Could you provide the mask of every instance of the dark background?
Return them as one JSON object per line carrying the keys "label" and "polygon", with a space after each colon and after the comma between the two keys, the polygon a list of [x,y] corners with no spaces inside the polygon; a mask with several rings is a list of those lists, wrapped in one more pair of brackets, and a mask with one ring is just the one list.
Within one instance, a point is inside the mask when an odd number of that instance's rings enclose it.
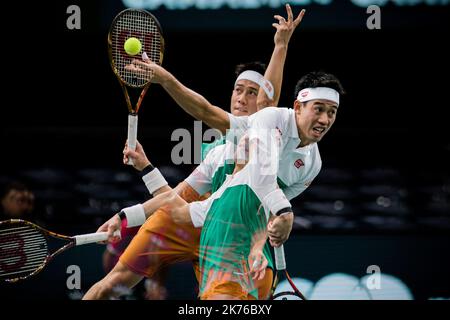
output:
{"label": "dark background", "polygon": [[[415,263],[392,271],[396,275],[407,279],[414,296],[423,299],[438,295],[450,297],[449,278],[444,278],[437,292],[424,280],[415,284],[411,269],[428,274],[441,268],[449,270],[448,251],[450,224],[450,179],[448,167],[450,147],[448,129],[448,78],[450,50],[446,44],[450,22],[450,6],[398,6],[391,2],[381,8],[381,30],[368,30],[366,26],[367,12],[348,1],[334,1],[329,5],[308,5],[304,20],[293,36],[290,44],[280,105],[290,107],[294,99],[293,92],[296,81],[307,72],[320,69],[337,75],[346,89],[334,127],[320,144],[324,168],[309,190],[293,202],[300,218],[293,233],[292,249],[303,234],[310,236],[312,248],[335,234],[346,240],[345,248],[357,243],[351,236],[398,236],[404,241],[435,241],[445,249],[424,257],[408,246],[399,247],[395,265],[403,265],[405,251],[413,257]],[[106,40],[109,25],[115,15],[124,8],[120,1],[48,1],[38,4],[18,3],[2,13],[18,17],[2,28],[3,75],[7,84],[3,85],[0,124],[1,158],[0,183],[18,178],[32,186],[37,196],[36,218],[52,230],[69,233],[90,232],[124,204],[145,200],[147,196],[133,170],[122,165],[121,153],[126,136],[127,110],[121,89],[108,63]],[[233,72],[235,64],[256,60],[268,63],[273,46],[272,14],[284,14],[284,8],[253,10],[190,10],[170,11],[163,8],[153,11],[163,26],[166,43],[164,66],[186,85],[227,110],[235,77]],[[139,138],[153,163],[173,173],[171,183],[176,184],[192,170],[192,165],[171,166],[170,151],[178,143],[170,140],[174,128],[185,128],[193,132],[193,119],[182,111],[158,85],[151,85],[139,114]],[[68,30],[66,8],[73,3],[81,7],[81,30]],[[126,187],[108,178],[111,173],[125,175]],[[390,198],[392,205],[386,208],[376,204],[380,197]],[[359,275],[349,257],[348,265],[340,270]],[[174,293],[171,298],[190,297],[192,291]],[[345,210],[336,210],[336,199],[345,202]],[[94,185],[93,194],[87,194],[84,185]],[[380,251],[397,243],[394,237]],[[293,6],[294,13],[298,13],[301,7]],[[319,275],[311,275],[310,280],[317,280]],[[386,257],[382,255],[376,259],[383,262]]]}

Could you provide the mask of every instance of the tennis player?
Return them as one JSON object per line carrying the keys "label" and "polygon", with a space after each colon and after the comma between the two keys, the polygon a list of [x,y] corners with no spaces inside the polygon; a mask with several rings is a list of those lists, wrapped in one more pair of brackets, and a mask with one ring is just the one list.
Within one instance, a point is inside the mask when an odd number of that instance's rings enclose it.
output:
{"label": "tennis player", "polygon": [[[201,261],[205,267],[209,255],[223,262],[225,256],[224,251],[233,252],[233,242],[224,241],[228,236],[235,240],[240,238],[248,249],[248,240],[243,235],[246,231],[253,235],[261,234],[262,228],[247,229],[253,227],[253,223],[233,220],[236,212],[239,219],[245,216],[256,217],[257,206],[263,204],[266,215],[269,210],[277,216],[271,225],[277,225],[279,219],[292,214],[291,206],[285,194],[278,189],[277,184],[281,185],[279,176],[294,177],[305,190],[321,169],[321,161],[317,144],[332,126],[336,118],[340,95],[343,91],[341,84],[335,76],[321,72],[314,72],[306,75],[299,81],[296,88],[297,98],[294,103],[294,109],[280,109],[269,106],[246,119],[239,118],[243,127],[248,126],[248,132],[234,132],[235,136],[248,136],[250,141],[250,160],[257,159],[247,165],[245,170],[238,170],[238,163],[234,161],[233,177],[238,172],[243,180],[227,178],[221,187],[206,201],[193,203],[189,208],[189,214],[177,216],[177,211],[169,210],[176,222],[193,223],[194,226],[202,226],[204,221],[209,221],[202,231]],[[247,283],[241,283],[226,272],[228,268],[233,275],[237,266],[225,262],[226,269],[217,262],[210,264],[219,268],[207,268],[202,275],[201,298],[246,298],[255,297]],[[141,215],[141,221],[145,221],[146,215],[150,214],[160,206],[167,205],[173,206],[184,205],[174,191],[166,191],[143,205],[137,205],[123,210],[122,214],[130,221]],[[147,183],[150,189],[158,190],[167,184],[158,171],[154,168],[150,173],[151,178]],[[235,189],[239,186],[247,186],[251,191],[243,196],[239,193],[230,199],[222,196],[227,194],[227,188]],[[201,172],[209,172],[201,169],[210,162],[217,163],[216,159],[212,159],[217,148],[210,152],[205,160],[197,169]],[[233,233],[225,227],[216,227],[222,223],[230,223],[242,231]],[[218,235],[215,241],[210,241],[214,245],[209,245],[207,234]],[[235,207],[228,210],[226,203],[242,205],[243,210]],[[256,197],[260,202],[251,208],[251,197]],[[166,197],[164,201],[155,204],[152,200],[157,200],[159,196]],[[277,247],[280,240],[275,238],[271,243]],[[224,243],[226,250],[215,251]],[[236,274],[246,274],[246,271],[238,270]],[[234,255],[232,261],[242,261]],[[263,241],[262,237],[252,241],[256,242]],[[270,266],[272,262],[264,255]],[[182,218],[190,215],[190,220]],[[211,233],[209,228],[216,231]],[[223,234],[219,230],[226,230]],[[238,182],[233,185],[231,181]]]}
{"label": "tennis player", "polygon": [[[270,278],[266,274],[266,270],[273,270],[273,264],[267,240],[267,218],[270,211],[277,212],[284,204],[273,201],[263,204],[262,199],[267,199],[266,195],[270,189],[269,185],[261,188],[258,182],[260,178],[251,176],[246,166],[248,159],[248,138],[243,136],[234,154],[234,168],[232,174],[228,175],[222,185],[206,200],[188,203],[178,196],[175,190],[163,192],[141,205],[125,209],[120,215],[132,218],[141,208],[147,217],[159,208],[163,206],[177,224],[188,223],[202,229],[199,255],[201,275],[200,294],[201,299],[253,300],[259,298],[257,283],[267,277],[270,285],[272,276],[270,271]],[[217,165],[216,157],[222,153],[218,148],[214,148],[207,156],[200,166],[206,170],[214,170]],[[155,175],[151,183],[154,187],[159,178]]]}
{"label": "tennis player", "polygon": [[[92,287],[85,295],[85,299],[107,298],[116,294],[114,289],[118,286],[132,287],[145,276],[150,277],[163,266],[181,261],[194,261],[197,279],[199,279],[198,263],[197,263],[199,252],[198,246],[200,235],[200,230],[188,225],[175,225],[169,215],[163,210],[158,210],[145,224],[127,249],[114,269],[103,279]],[[262,74],[254,70],[246,70],[239,75],[234,88],[231,103],[231,115],[224,112],[226,117],[230,116],[237,117],[255,112],[257,108],[256,99],[259,85],[263,79]],[[193,114],[197,115],[202,113],[211,115],[208,109],[223,110],[210,104],[207,100],[185,87],[169,74],[173,85],[181,91],[181,95],[186,94],[186,99],[180,99],[182,105],[188,110],[194,110]],[[291,18],[284,27],[278,29],[275,38],[275,46],[271,61],[276,60],[284,65],[289,40],[296,26]],[[175,190],[188,203],[199,199],[199,193],[186,182],[182,182]],[[118,227],[120,221],[114,218],[102,226],[99,230],[113,229]],[[271,277],[266,277],[270,279],[264,283],[260,298],[265,298],[269,295],[271,283]],[[219,122],[209,118],[208,124],[213,125]],[[272,68],[279,68],[280,64],[272,63]],[[180,93],[175,89],[172,94],[176,96]],[[143,150],[138,143],[137,151]],[[279,98],[279,93],[275,93],[275,99]],[[167,73],[162,67],[160,71]],[[143,172],[149,179],[148,173]],[[128,218],[128,225],[132,224]],[[227,118],[226,123],[231,122]],[[160,193],[165,189],[161,188]],[[201,110],[198,114],[196,110]],[[224,132],[224,128],[219,128]],[[154,190],[156,195],[158,190]]]}

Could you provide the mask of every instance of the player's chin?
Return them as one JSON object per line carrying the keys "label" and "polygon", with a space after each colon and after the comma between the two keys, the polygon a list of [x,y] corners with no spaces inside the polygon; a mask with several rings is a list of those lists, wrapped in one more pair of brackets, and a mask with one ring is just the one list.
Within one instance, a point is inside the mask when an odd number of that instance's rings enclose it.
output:
{"label": "player's chin", "polygon": [[321,141],[324,136],[326,132],[324,132],[320,134],[314,133],[312,134],[310,138],[311,138],[311,141],[316,143],[320,141]]}
{"label": "player's chin", "polygon": [[248,116],[249,114],[247,110],[237,109],[233,109],[232,115],[233,113],[233,115],[238,117],[243,116]]}

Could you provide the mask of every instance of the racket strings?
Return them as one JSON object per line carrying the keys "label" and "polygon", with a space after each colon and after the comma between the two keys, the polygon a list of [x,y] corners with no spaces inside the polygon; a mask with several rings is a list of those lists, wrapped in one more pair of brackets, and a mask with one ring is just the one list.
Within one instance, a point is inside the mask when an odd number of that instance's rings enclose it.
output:
{"label": "racket strings", "polygon": [[20,225],[11,225],[3,226],[0,230],[0,280],[11,280],[24,278],[32,274],[42,266],[47,258],[48,254],[47,242],[45,236],[38,230],[31,226],[18,224]]}
{"label": "racket strings", "polygon": [[124,50],[124,42],[131,37],[136,37],[141,41],[142,47],[142,51],[145,51],[150,59],[155,63],[160,64],[161,58],[161,35],[157,24],[151,16],[141,11],[126,11],[118,17],[112,31],[112,54],[115,66],[122,80],[129,85],[135,87],[142,87],[148,82],[152,74],[144,70],[137,76],[135,72],[125,69],[126,65],[130,64],[133,58],[127,55]]}

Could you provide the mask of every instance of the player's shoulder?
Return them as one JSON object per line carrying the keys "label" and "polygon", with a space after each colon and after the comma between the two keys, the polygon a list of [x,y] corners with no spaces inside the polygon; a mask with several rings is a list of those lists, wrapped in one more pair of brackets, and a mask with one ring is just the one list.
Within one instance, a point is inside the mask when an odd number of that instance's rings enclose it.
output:
{"label": "player's shoulder", "polygon": [[265,108],[260,110],[254,114],[249,117],[249,120],[258,119],[270,119],[274,120],[277,119],[284,120],[289,118],[293,111],[293,109],[284,108],[272,107],[267,107]]}
{"label": "player's shoulder", "polygon": [[227,112],[230,123],[230,128],[234,128],[242,126],[242,124],[247,123],[249,116],[236,116],[231,113]]}
{"label": "player's shoulder", "polygon": [[223,147],[226,142],[226,141],[225,137],[221,137],[220,139],[216,139],[214,142],[208,143],[202,143],[201,150],[202,160],[206,159],[207,155],[212,151],[220,147],[223,148],[222,145]]}
{"label": "player's shoulder", "polygon": [[227,145],[226,143],[223,143],[215,145],[210,149],[209,149],[204,158],[204,160],[207,160],[216,159],[216,158],[221,156],[225,151],[227,147]]}

